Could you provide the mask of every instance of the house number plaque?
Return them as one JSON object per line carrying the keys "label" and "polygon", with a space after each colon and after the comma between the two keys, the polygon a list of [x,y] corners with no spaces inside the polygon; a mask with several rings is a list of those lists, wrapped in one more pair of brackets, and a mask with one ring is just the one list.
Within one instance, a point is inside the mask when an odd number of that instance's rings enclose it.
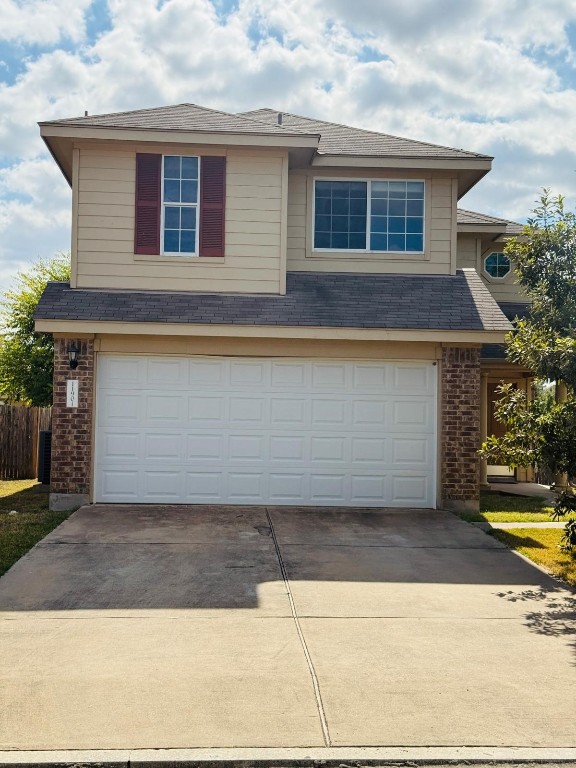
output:
{"label": "house number plaque", "polygon": [[79,384],[78,380],[67,380],[67,407],[72,408],[78,408],[79,388]]}

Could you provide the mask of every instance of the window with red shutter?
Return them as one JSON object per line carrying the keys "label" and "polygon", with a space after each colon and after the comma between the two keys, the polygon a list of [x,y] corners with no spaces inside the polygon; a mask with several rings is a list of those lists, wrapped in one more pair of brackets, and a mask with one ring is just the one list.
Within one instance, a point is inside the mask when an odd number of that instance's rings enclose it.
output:
{"label": "window with red shutter", "polygon": [[[224,257],[226,157],[165,156],[138,152],[136,158],[136,196],[135,253],[147,255],[198,255],[208,257]],[[198,182],[200,189],[200,200],[197,199]],[[197,235],[199,248],[195,249]],[[199,215],[196,220],[197,206]]]}
{"label": "window with red shutter", "polygon": [[160,251],[161,188],[161,171],[162,159],[161,155],[138,153],[136,157],[136,199],[135,222],[135,254],[158,255]]}
{"label": "window with red shutter", "polygon": [[225,194],[226,157],[203,157],[201,161],[200,206],[200,256],[211,257],[224,257]]}

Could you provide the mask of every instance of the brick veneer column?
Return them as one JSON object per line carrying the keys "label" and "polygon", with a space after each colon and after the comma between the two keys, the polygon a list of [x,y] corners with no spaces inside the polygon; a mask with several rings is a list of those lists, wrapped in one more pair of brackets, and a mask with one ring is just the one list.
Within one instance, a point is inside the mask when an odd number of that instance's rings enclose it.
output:
{"label": "brick veneer column", "polygon": [[480,460],[477,452],[480,446],[480,349],[449,347],[443,349],[442,360],[441,446],[441,491],[442,503],[445,508],[477,510],[479,505]]}
{"label": "brick veneer column", "polygon": [[[51,479],[50,508],[55,510],[70,509],[89,502],[90,498],[94,369],[94,343],[91,339],[55,339],[54,366],[54,386],[53,401]],[[67,386],[67,379],[77,379],[79,384],[79,403],[77,408],[70,408],[66,406]],[[70,344],[75,344],[79,350],[78,358],[79,363],[77,369],[70,369],[67,350]]]}

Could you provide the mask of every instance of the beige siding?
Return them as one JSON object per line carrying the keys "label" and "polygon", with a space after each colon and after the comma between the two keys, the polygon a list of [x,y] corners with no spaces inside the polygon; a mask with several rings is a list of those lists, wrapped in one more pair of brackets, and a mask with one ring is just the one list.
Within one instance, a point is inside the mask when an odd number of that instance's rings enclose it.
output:
{"label": "beige siding", "polygon": [[[282,194],[282,171],[284,155],[281,151],[260,151],[256,149],[231,149],[227,151],[225,259],[141,257],[134,254],[135,152],[151,150],[127,144],[112,147],[92,143],[80,146],[78,176],[77,257],[76,255],[77,287],[134,289],[145,290],[175,290],[279,293],[282,283],[280,272],[281,265],[283,207]],[[173,147],[159,147],[158,151],[187,154],[203,154],[204,148]]]}
{"label": "beige siding", "polygon": [[[311,170],[295,170],[289,173],[288,198],[287,271],[319,271],[397,273],[448,274],[451,270],[451,256],[455,208],[453,200],[453,179],[448,175],[401,174],[397,171],[375,170],[368,174],[348,169],[315,169]],[[342,253],[315,253],[312,249],[312,178],[320,176],[339,178],[417,178],[426,180],[426,243],[424,256],[406,256],[390,254]]]}
{"label": "beige siding", "polygon": [[273,356],[282,357],[392,360],[436,360],[441,358],[441,344],[430,342],[384,342],[306,339],[244,339],[225,337],[219,338],[215,350],[215,340],[209,337],[139,336],[107,335],[97,335],[95,342],[96,352],[120,352],[126,354],[153,354],[241,356]]}
{"label": "beige siding", "polygon": [[472,268],[477,269],[477,238],[472,235],[467,236],[459,235],[457,243],[457,268]]}

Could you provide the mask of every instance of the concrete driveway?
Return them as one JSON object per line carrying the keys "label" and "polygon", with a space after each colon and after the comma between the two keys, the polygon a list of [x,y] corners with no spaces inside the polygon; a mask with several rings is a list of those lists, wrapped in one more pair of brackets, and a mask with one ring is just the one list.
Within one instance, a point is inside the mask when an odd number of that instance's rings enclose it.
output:
{"label": "concrete driveway", "polygon": [[576,601],[571,593],[475,528],[442,511],[377,511],[282,508],[97,506],[81,508],[0,579],[0,749],[115,749],[203,747],[464,746],[576,747]]}

